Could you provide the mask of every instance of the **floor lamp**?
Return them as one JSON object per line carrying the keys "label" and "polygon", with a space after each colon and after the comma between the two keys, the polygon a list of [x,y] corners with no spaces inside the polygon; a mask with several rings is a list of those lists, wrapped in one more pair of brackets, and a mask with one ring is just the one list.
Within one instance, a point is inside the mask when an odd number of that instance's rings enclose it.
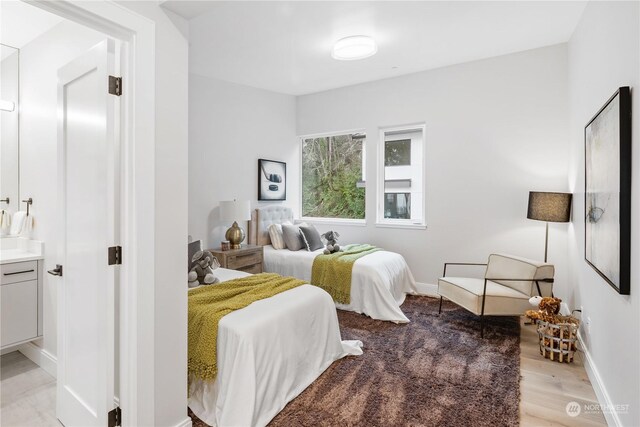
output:
{"label": "floor lamp", "polygon": [[544,262],[547,263],[548,245],[549,222],[565,223],[570,222],[570,217],[572,197],[572,193],[544,192],[538,192],[530,191],[529,196],[528,209],[527,218],[546,222]]}

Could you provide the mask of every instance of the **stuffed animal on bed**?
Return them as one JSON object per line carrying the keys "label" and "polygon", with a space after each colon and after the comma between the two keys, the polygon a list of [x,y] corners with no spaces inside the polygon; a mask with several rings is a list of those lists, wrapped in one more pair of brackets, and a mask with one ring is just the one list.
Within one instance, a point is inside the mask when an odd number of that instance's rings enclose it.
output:
{"label": "stuffed animal on bed", "polygon": [[327,241],[323,254],[329,254],[341,251],[340,250],[340,246],[337,244],[337,240],[339,237],[339,232],[329,231],[320,236]]}
{"label": "stuffed animal on bed", "polygon": [[196,251],[191,260],[191,267],[188,276],[189,288],[201,285],[208,285],[217,283],[218,280],[213,273],[220,265],[218,261],[211,252],[204,250]]}

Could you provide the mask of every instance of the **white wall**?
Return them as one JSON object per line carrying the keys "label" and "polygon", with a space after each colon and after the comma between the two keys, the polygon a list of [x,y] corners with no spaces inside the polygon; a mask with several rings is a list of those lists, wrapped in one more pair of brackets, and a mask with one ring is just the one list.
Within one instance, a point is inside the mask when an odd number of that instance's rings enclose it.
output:
{"label": "white wall", "polygon": [[231,225],[219,221],[218,201],[238,199],[251,200],[253,208],[257,206],[257,159],[263,158],[287,162],[287,202],[280,202],[294,207],[297,213],[299,209],[299,145],[295,130],[295,97],[190,74],[189,85],[189,233],[195,240],[202,239],[205,247],[212,248],[219,246],[226,230]]}
{"label": "white wall", "polygon": [[[638,329],[640,322],[640,183],[640,106],[638,89],[640,85],[640,35],[638,30],[640,22],[639,6],[637,2],[589,2],[568,46],[570,126],[570,188],[574,192],[573,219],[569,232],[571,269],[568,287],[563,288],[562,296],[570,307],[583,307],[582,320],[591,319],[589,331],[583,326],[581,331],[598,377],[591,376],[592,384],[600,381],[611,404],[630,404],[628,413],[620,413],[616,423],[629,426],[640,426],[640,364],[637,359],[640,352],[640,339]],[[584,126],[619,86],[630,86],[632,90],[632,160],[631,293],[628,297],[617,294],[584,260]]]}
{"label": "white wall", "polygon": [[[45,242],[45,270],[55,267],[59,240],[57,221],[58,193],[57,170],[57,70],[104,39],[104,35],[69,21],[64,21],[24,46],[20,52],[20,200],[33,197],[33,204],[30,209],[33,213],[35,221],[32,238]],[[49,275],[44,274],[43,315],[43,339],[40,345],[55,358],[57,351],[57,296],[56,287],[59,283]],[[25,204],[20,204],[21,211],[25,209]]]}
{"label": "white wall", "polygon": [[145,366],[139,366],[138,382],[143,381],[148,384],[138,384],[139,389],[148,390],[147,385],[153,383],[153,396],[138,395],[138,419],[135,425],[148,426],[186,426],[191,424],[187,412],[187,326],[186,259],[187,255],[188,117],[188,23],[182,18],[161,8],[156,1],[120,1],[121,5],[155,22],[155,119],[155,152],[148,154],[154,158],[154,193],[155,217],[149,219],[155,229],[153,276],[155,287],[150,304],[153,308],[154,328],[153,337],[143,337],[150,346],[137,356]]}
{"label": "white wall", "polygon": [[[544,223],[526,219],[528,191],[566,191],[568,154],[567,65],[566,44],[549,47],[303,96],[297,98],[297,133],[301,135],[364,128],[367,133],[367,226],[321,225],[321,230],[332,228],[339,231],[343,242],[367,242],[404,254],[418,282],[434,284],[441,275],[444,261],[485,262],[490,252],[506,252],[542,260],[544,249]],[[375,200],[379,127],[426,122],[426,230],[378,228],[374,225],[376,212]],[[557,288],[566,287],[566,224],[551,224],[549,260],[557,265]]]}

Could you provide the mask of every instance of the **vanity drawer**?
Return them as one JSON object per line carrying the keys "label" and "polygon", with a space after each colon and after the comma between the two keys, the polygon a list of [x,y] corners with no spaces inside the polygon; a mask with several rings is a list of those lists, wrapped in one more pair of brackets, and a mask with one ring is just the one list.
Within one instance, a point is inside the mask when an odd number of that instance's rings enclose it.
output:
{"label": "vanity drawer", "polygon": [[28,261],[24,262],[19,262],[0,265],[0,284],[4,286],[13,283],[28,281],[33,280],[37,280],[37,261]]}
{"label": "vanity drawer", "polygon": [[34,281],[6,284],[0,287],[0,308],[1,314],[0,335],[1,337],[0,342],[2,347],[32,339],[38,336],[38,284],[36,280]]}

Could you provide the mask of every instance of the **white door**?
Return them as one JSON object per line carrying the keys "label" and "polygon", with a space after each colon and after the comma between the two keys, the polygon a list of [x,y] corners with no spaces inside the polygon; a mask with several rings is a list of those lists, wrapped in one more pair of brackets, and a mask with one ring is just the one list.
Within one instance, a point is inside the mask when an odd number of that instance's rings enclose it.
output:
{"label": "white door", "polygon": [[107,426],[108,412],[114,408],[114,297],[117,267],[108,265],[108,247],[116,245],[117,156],[116,113],[118,97],[108,93],[109,76],[115,73],[115,41],[106,40],[58,70],[58,107],[59,227],[61,243],[57,263],[62,264],[62,274],[58,282],[58,336],[57,417],[67,427]]}

